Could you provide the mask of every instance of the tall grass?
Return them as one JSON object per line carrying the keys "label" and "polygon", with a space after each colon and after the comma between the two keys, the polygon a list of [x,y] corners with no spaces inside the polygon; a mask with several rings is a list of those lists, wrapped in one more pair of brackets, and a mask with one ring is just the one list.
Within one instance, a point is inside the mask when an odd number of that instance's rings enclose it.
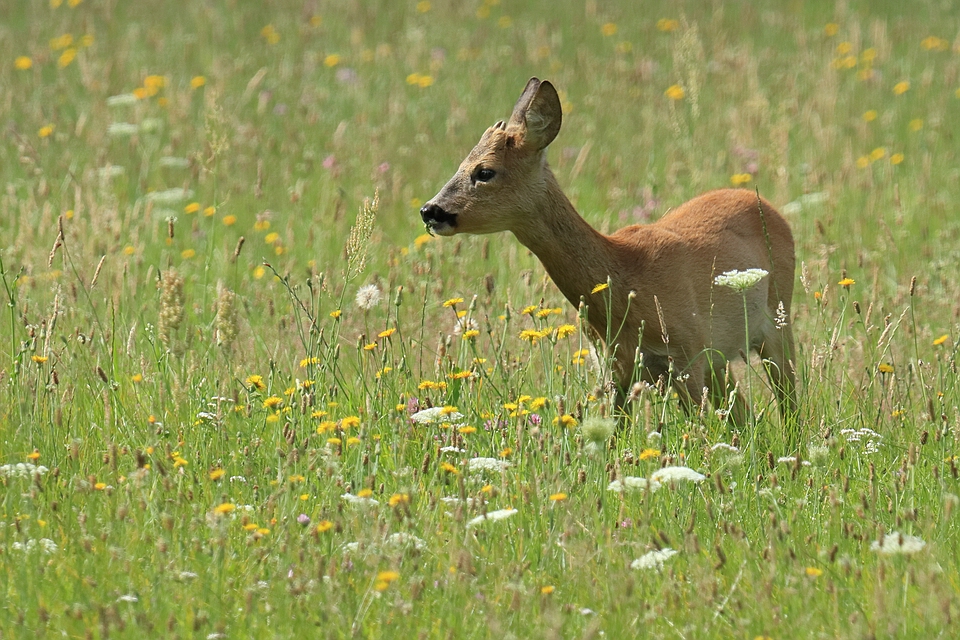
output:
{"label": "tall grass", "polygon": [[[0,567],[3,637],[491,636],[820,637],[951,637],[960,616],[958,506],[960,232],[954,133],[960,125],[959,12],[940,3],[756,5],[478,2],[140,3],[33,1],[12,4],[0,32],[0,177],[2,315],[0,324]],[[667,387],[638,388],[617,430],[602,358],[534,257],[509,236],[430,238],[416,211],[442,184],[486,127],[505,116],[530,75],[548,78],[562,91],[564,127],[548,156],[567,192],[589,222],[604,230],[653,219],[705,189],[739,183],[774,201],[792,222],[800,263],[792,324],[797,342],[803,454],[793,458],[757,362],[748,366],[758,431],[735,433],[711,408],[687,415]],[[692,480],[667,480],[675,465],[698,472]]]}

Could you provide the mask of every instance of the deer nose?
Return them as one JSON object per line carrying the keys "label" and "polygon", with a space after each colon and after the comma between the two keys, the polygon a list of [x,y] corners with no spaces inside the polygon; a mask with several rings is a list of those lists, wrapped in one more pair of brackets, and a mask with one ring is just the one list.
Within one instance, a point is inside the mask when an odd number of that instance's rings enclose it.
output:
{"label": "deer nose", "polygon": [[433,203],[428,203],[420,209],[421,218],[426,225],[434,225],[446,223],[452,226],[456,226],[456,215],[448,212],[438,205]]}

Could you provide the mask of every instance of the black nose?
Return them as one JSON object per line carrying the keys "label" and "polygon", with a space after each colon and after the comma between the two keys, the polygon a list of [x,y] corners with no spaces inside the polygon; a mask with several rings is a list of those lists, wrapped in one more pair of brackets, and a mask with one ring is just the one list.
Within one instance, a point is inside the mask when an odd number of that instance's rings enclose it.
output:
{"label": "black nose", "polygon": [[427,224],[443,223],[447,223],[452,226],[456,226],[456,215],[449,213],[441,207],[432,203],[428,203],[421,208],[420,213],[423,222]]}

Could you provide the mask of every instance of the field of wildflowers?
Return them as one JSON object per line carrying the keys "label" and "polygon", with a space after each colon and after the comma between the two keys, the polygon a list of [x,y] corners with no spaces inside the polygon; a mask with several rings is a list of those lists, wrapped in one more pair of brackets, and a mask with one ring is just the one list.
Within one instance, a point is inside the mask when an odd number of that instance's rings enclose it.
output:
{"label": "field of wildflowers", "polygon": [[[956,637],[960,632],[960,356],[960,157],[960,8],[943,2],[805,3],[419,1],[126,3],[95,0],[26,0],[6,3],[0,31],[0,296],[0,638],[573,637],[757,638]],[[734,184],[757,190],[789,218],[797,243],[799,282],[790,319],[798,346],[800,452],[791,449],[757,361],[739,369],[756,413],[751,425],[734,431],[712,407],[685,414],[668,385],[635,387],[619,416],[609,393],[609,363],[532,255],[508,235],[438,239],[425,234],[417,213],[489,125],[505,116],[531,75],[550,79],[561,91],[565,126],[548,157],[570,198],[593,225],[606,231],[652,220],[703,190]]]}

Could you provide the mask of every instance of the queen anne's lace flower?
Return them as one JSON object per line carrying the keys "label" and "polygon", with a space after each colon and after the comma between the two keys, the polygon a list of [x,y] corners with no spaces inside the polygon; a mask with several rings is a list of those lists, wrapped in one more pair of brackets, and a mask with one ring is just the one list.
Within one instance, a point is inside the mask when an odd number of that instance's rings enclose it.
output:
{"label": "queen anne's lace flower", "polygon": [[905,555],[914,554],[922,550],[927,543],[920,538],[915,536],[895,532],[891,532],[883,536],[882,540],[874,541],[871,543],[870,550],[884,555],[907,554]]}
{"label": "queen anne's lace flower", "polygon": [[742,292],[756,285],[761,280],[768,275],[768,271],[758,268],[753,268],[742,271],[734,270],[725,272],[715,277],[714,281],[715,285],[728,287],[737,291]]}
{"label": "queen anne's lace flower", "polygon": [[654,569],[661,569],[664,563],[678,553],[676,550],[669,548],[663,548],[663,549],[651,551],[636,559],[631,563],[630,568],[635,570]]}
{"label": "queen anne's lace flower", "polygon": [[471,528],[489,521],[497,521],[505,519],[515,515],[518,511],[512,508],[507,508],[489,512],[484,515],[479,516],[472,519],[466,523],[466,528]]}
{"label": "queen anne's lace flower", "polygon": [[683,481],[690,481],[696,483],[702,482],[707,477],[689,468],[681,466],[670,466],[659,469],[651,475],[651,480],[662,484],[666,484]]}

